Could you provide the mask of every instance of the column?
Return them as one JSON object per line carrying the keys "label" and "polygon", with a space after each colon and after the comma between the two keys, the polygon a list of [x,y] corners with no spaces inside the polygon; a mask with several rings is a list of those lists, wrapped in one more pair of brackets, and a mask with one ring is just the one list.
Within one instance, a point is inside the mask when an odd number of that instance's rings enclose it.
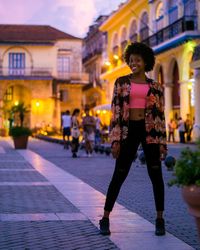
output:
{"label": "column", "polygon": [[172,94],[173,84],[171,83],[166,83],[165,86],[165,115],[167,125],[168,123],[172,117],[172,112],[173,108],[172,103]]}
{"label": "column", "polygon": [[200,69],[195,69],[194,72],[195,81],[194,90],[195,107],[195,123],[193,129],[193,138],[195,141],[199,139],[200,139]]}
{"label": "column", "polygon": [[190,107],[189,98],[188,81],[182,81],[178,82],[180,83],[180,115],[184,121],[186,118],[188,113],[189,115],[190,111]]}

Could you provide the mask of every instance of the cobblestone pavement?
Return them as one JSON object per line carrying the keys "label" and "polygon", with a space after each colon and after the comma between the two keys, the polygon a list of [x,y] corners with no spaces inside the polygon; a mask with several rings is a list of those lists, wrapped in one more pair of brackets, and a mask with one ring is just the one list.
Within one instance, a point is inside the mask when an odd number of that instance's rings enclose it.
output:
{"label": "cobblestone pavement", "polygon": [[[77,177],[104,194],[106,194],[107,189],[112,173],[113,173],[114,161],[111,157],[103,154],[94,154],[92,158],[88,158],[84,157],[84,152],[81,150],[78,158],[74,159],[71,158],[71,154],[69,150],[64,150],[62,145],[35,140],[31,140],[29,143],[29,148],[56,165]],[[128,209],[138,214],[153,223],[154,223],[155,215],[151,184],[147,174],[145,165],[140,165],[137,160],[133,165],[127,178],[122,188],[117,201]],[[165,188],[166,192],[166,207],[165,212],[166,226],[166,230],[196,249],[200,249],[195,222],[193,217],[188,214],[186,205],[183,201],[179,188],[175,187],[168,188],[167,184]],[[174,155],[176,158],[180,156],[180,151],[186,145],[176,144],[169,144],[169,154]],[[173,172],[168,172],[163,164],[163,172],[165,183],[173,177]],[[188,145],[193,148],[195,145]]]}
{"label": "cobblestone pavement", "polygon": [[[18,151],[14,150],[8,143],[1,140],[0,143],[0,216],[0,250],[34,250],[43,249],[53,250],[57,249],[72,250],[85,249],[83,250],[106,249],[119,249],[108,237],[100,235],[98,229],[91,222],[88,218],[84,217],[77,208],[42,175],[20,155]],[[39,151],[43,146],[45,149],[48,144],[37,141],[32,141],[29,146],[36,147]],[[61,152],[61,148],[58,145],[50,146],[51,154],[54,154],[54,148]],[[65,151],[62,155],[65,156]]]}

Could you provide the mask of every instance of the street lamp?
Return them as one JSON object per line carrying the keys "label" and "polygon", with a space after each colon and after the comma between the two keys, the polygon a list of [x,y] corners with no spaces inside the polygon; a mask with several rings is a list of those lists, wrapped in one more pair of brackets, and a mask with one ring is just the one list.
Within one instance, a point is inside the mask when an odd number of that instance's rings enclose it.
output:
{"label": "street lamp", "polygon": [[36,107],[38,108],[40,106],[40,102],[38,101],[36,101]]}

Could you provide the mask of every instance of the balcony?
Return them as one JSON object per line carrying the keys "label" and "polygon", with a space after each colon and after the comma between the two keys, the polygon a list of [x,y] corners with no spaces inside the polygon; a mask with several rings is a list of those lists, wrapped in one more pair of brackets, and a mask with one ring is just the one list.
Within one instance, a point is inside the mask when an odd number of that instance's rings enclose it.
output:
{"label": "balcony", "polygon": [[0,67],[0,77],[3,78],[18,79],[31,78],[35,79],[40,78],[51,78],[52,76],[52,69],[50,68],[43,68],[45,67],[39,68],[14,68]]}
{"label": "balcony", "polygon": [[88,73],[80,72],[59,72],[53,77],[58,80],[72,82],[72,83],[75,82],[87,82],[88,84],[89,79],[89,75]]}
{"label": "balcony", "polygon": [[193,31],[197,30],[197,17],[195,16],[184,16],[176,21],[170,25],[162,29],[156,33],[146,39],[142,40],[143,43],[145,43],[151,47],[154,47],[159,45],[187,31]]}
{"label": "balcony", "polygon": [[85,57],[84,56],[82,60],[83,62],[84,63],[88,61],[93,57],[97,55],[101,55],[103,50],[102,48],[97,48],[99,49],[96,49],[92,52],[88,53]]}

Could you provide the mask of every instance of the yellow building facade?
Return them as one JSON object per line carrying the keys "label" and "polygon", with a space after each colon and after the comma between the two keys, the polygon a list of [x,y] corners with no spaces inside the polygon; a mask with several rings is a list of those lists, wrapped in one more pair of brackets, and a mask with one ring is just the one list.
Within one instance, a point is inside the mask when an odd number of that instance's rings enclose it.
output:
{"label": "yellow building facade", "polygon": [[200,20],[199,16],[200,2],[195,0],[162,1],[158,0],[144,1],[136,1],[130,0],[123,4],[101,25],[100,30],[104,32],[108,32],[108,37],[107,54],[104,60],[104,66],[105,72],[100,76],[107,84],[107,103],[111,102],[112,92],[114,83],[117,77],[130,73],[128,66],[123,61],[122,55],[125,45],[131,42],[138,41],[143,42],[153,48],[156,56],[156,63],[153,71],[148,73],[149,76],[159,81],[163,84],[165,93],[165,106],[166,122],[168,123],[171,118],[177,119],[181,117],[185,120],[188,116],[192,121],[195,116],[195,97],[194,93],[195,87],[194,71],[190,66],[195,46],[200,43]]}
{"label": "yellow building facade", "polygon": [[[140,1],[128,1],[125,3],[120,5],[118,10],[112,13],[108,19],[99,27],[102,32],[107,32],[107,44],[106,48],[107,54],[106,52],[104,56],[103,67],[104,74],[101,74],[101,79],[105,82],[106,86],[106,93],[107,103],[111,102],[113,87],[115,81],[117,77],[130,73],[130,70],[124,62],[123,57],[123,52],[126,45],[132,41],[136,41],[140,39],[138,34],[139,26],[141,26],[141,29],[145,30],[145,23],[142,22],[138,23],[137,19],[140,18],[145,21],[146,16],[149,11],[149,6],[147,0],[142,0]],[[145,37],[145,33],[140,33]]]}
{"label": "yellow building facade", "polygon": [[33,128],[39,128],[49,126],[59,129],[61,125],[61,114],[68,109],[72,112],[75,108],[82,108],[82,87],[88,83],[88,75],[83,73],[82,68],[82,57],[81,53],[82,47],[82,40],[60,31],[49,26],[31,25],[0,25],[0,101],[0,108],[1,115],[0,128],[9,128],[9,118],[13,119],[13,125],[17,125],[18,121],[9,111],[12,106],[22,102],[27,106],[30,112],[26,114],[24,125]]}

